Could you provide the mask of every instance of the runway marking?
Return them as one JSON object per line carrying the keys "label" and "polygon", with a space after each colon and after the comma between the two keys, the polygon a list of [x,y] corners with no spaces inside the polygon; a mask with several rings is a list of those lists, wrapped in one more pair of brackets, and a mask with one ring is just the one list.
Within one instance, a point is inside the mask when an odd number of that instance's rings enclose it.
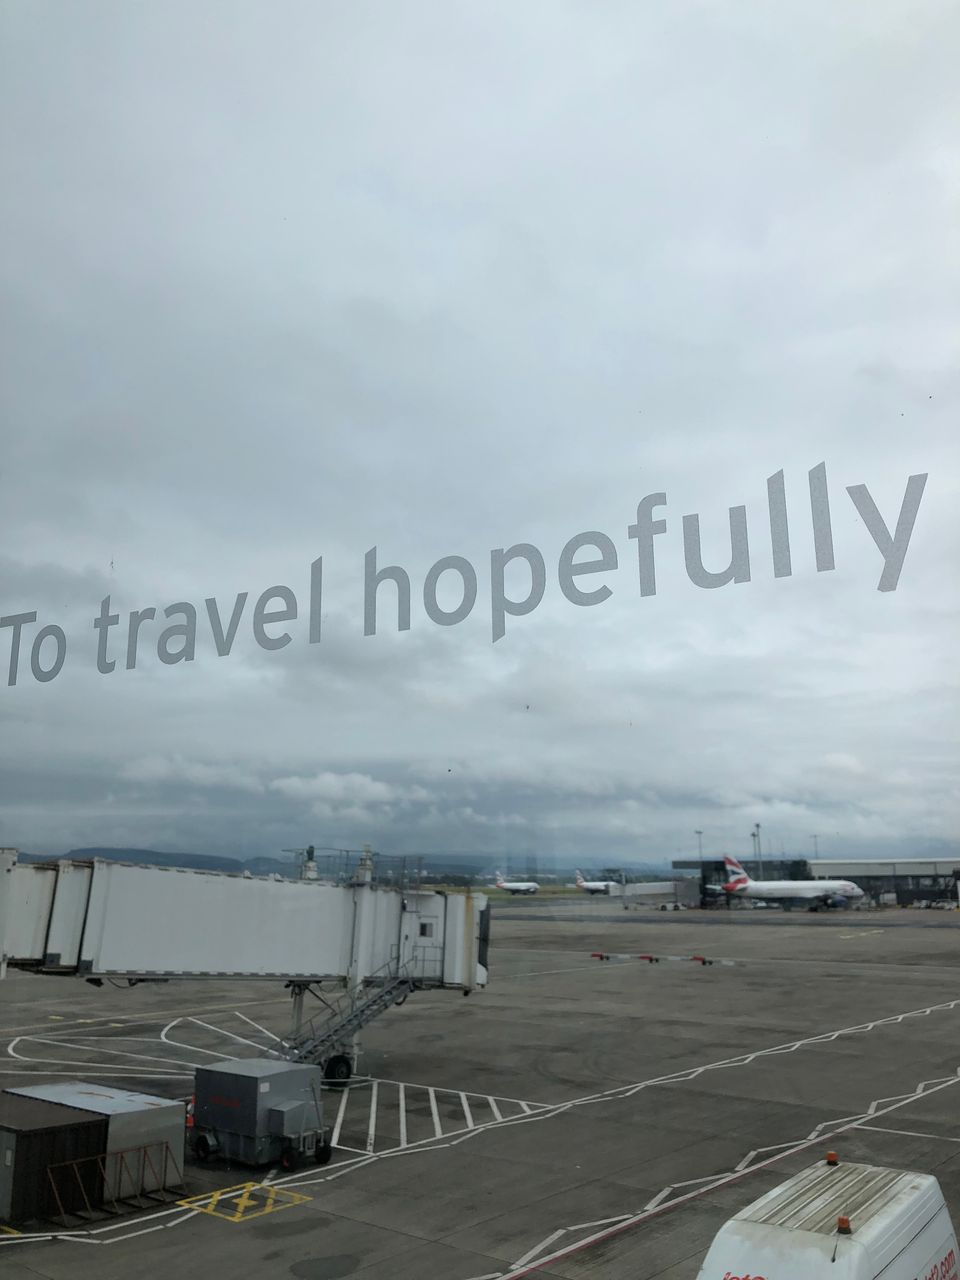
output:
{"label": "runway marking", "polygon": [[281,1043],[281,1038],[266,1028],[257,1023],[243,1014],[238,1012],[237,1016],[276,1042]]}
{"label": "runway marking", "polygon": [[553,1232],[537,1245],[520,1258],[515,1265],[521,1266],[531,1261],[546,1248],[551,1245],[565,1234],[565,1229],[561,1228]]}
{"label": "runway marking", "polygon": [[[332,1143],[339,1150],[380,1155],[486,1127],[513,1115],[531,1115],[546,1109],[545,1104],[534,1104],[478,1093],[375,1078],[355,1077],[341,1092]],[[411,1143],[411,1130],[422,1129],[425,1121],[431,1131],[427,1136]],[[370,1099],[362,1098],[362,1115],[358,1103],[351,1104],[350,1097],[370,1088]],[[399,1131],[399,1139],[385,1137],[394,1125],[394,1112]]]}
{"label": "runway marking", "polygon": [[[145,1016],[141,1013],[133,1014],[111,1014],[92,1021],[105,1026],[134,1025],[149,1025],[173,1013],[178,1013],[177,1022],[186,1016],[182,1004],[177,1010],[163,1009],[152,1011]],[[286,1004],[286,997],[275,997],[259,1000],[223,1003],[192,1010],[193,1014],[200,1013],[234,1012],[237,1007],[247,1007],[280,1004]],[[46,1024],[33,1024],[25,1026],[0,1027],[0,1038],[6,1038],[14,1034],[24,1034],[34,1031],[42,1031],[48,1029]],[[69,1019],[70,1024],[89,1021],[85,1019]],[[47,1015],[51,1017],[60,1017],[66,1020],[64,1015]],[[122,1022],[112,1022],[113,1018],[125,1020]]]}
{"label": "runway marking", "polygon": [[856,1127],[861,1130],[921,1138],[938,1141],[946,1141],[954,1143],[960,1143],[960,1138],[942,1134],[934,1134],[888,1128],[872,1125],[860,1124]]}
{"label": "runway marking", "polygon": [[372,1085],[371,1092],[367,1138],[366,1139],[366,1150],[370,1152],[374,1151],[376,1128],[378,1088],[378,1083],[375,1079]]}
{"label": "runway marking", "polygon": [[349,1094],[348,1090],[344,1089],[341,1098],[336,1121],[332,1136],[331,1142],[334,1147],[338,1145],[347,1102]]}
{"label": "runway marking", "polygon": [[256,1049],[270,1056],[279,1057],[284,1056],[275,1050],[266,1049],[260,1044],[245,1037],[240,1036],[221,1027],[215,1027],[200,1019],[191,1016],[186,1019],[206,1029],[225,1036],[235,1041]]}
{"label": "runway marking", "polygon": [[[420,1088],[426,1090],[433,1088],[440,1088],[441,1092],[450,1092],[450,1090],[443,1090],[441,1086],[432,1086],[421,1082],[399,1081],[383,1077],[377,1077],[382,1084],[404,1084],[406,1088]],[[525,1102],[521,1100],[503,1095],[496,1095],[496,1099],[501,1102],[512,1103],[521,1107],[527,1106],[532,1109],[545,1108],[555,1104],[532,1102]],[[489,1095],[478,1094],[474,1091],[468,1090],[469,1095],[477,1097],[484,1097]]]}
{"label": "runway marking", "polygon": [[[672,1184],[664,1189],[639,1212],[599,1223],[560,1228],[524,1254],[505,1270],[471,1280],[517,1280],[567,1259],[672,1209],[707,1195],[720,1187],[731,1184],[813,1146],[830,1141],[844,1132],[864,1127],[860,1122],[865,1116],[888,1114],[912,1102],[960,1082],[960,1069],[952,1076],[919,1083],[913,1092],[896,1098],[875,1100],[861,1116],[844,1118],[840,1121],[825,1121],[806,1139],[752,1152],[731,1171],[706,1179],[694,1180],[710,1184],[670,1199],[671,1192],[690,1183]],[[543,1251],[562,1236],[597,1225],[606,1228],[544,1256]],[[772,1149],[778,1153],[758,1162],[747,1164],[751,1157]],[[884,1100],[891,1104],[880,1110]],[[838,1126],[827,1132],[831,1125]]]}
{"label": "runway marking", "polygon": [[[830,1042],[843,1035],[863,1033],[880,1026],[902,1024],[906,1019],[958,1008],[960,999],[956,999],[757,1051],[596,1094],[553,1105],[542,1105],[532,1112],[485,1123],[457,1134],[443,1135],[434,1095],[431,1102],[436,1136],[380,1153],[357,1153],[353,1159],[342,1161],[330,1172],[323,1175],[291,1174],[270,1184],[286,1188],[312,1186],[332,1182],[382,1160],[454,1148],[488,1130],[538,1122],[576,1107],[633,1096],[639,1089],[693,1079],[707,1070],[744,1065],[766,1055],[793,1051],[802,1046]],[[709,1184],[671,1200],[663,1200],[664,1191],[656,1199],[659,1203],[636,1214],[608,1220],[615,1225],[523,1268],[490,1274],[487,1280],[501,1280],[527,1274],[667,1210],[710,1193],[714,1188],[736,1181],[787,1156],[860,1126],[864,1120],[880,1117],[960,1081],[960,1074],[935,1081],[922,1082],[912,1093],[875,1101],[863,1115],[823,1122],[808,1139],[795,1144],[785,1144],[765,1160],[708,1179]],[[113,1223],[82,1232],[42,1233],[0,1238],[0,1249],[21,1243],[60,1239],[92,1244],[110,1244],[166,1228],[169,1224],[163,1220],[179,1210],[166,1209],[137,1221],[156,1223],[135,1232],[106,1236],[125,1229],[125,1223]],[[825,1134],[822,1129],[831,1124],[840,1126]],[[748,1162],[762,1152],[758,1149],[745,1158]],[[883,1101],[891,1104],[880,1110]]]}
{"label": "runway marking", "polygon": [[443,1132],[439,1116],[435,1091],[432,1087],[428,1091],[430,1105],[435,1132],[436,1137],[443,1137]]}
{"label": "runway marking", "polygon": [[[18,1054],[14,1052],[15,1047],[23,1040],[42,1045],[51,1046],[59,1046],[80,1051],[91,1052],[90,1046],[82,1044],[77,1044],[64,1040],[31,1036],[33,1037],[17,1037],[8,1046],[8,1053],[11,1057],[20,1058]],[[117,1049],[110,1046],[110,1052],[113,1056],[160,1063],[167,1066],[185,1066],[196,1067],[195,1063],[184,1061],[180,1059],[164,1058],[152,1055],[134,1053]]]}
{"label": "runway marking", "polygon": [[168,1037],[168,1032],[186,1019],[183,1017],[179,1017],[166,1024],[162,1029],[159,1036],[160,1040],[173,1046],[216,1057],[222,1060],[230,1060],[235,1056],[173,1040]]}
{"label": "runway marking", "polygon": [[595,966],[581,966],[557,968],[504,975],[499,976],[497,980],[498,984],[504,981],[537,976],[593,970],[596,971]]}
{"label": "runway marking", "polygon": [[[214,1216],[232,1223],[242,1222],[310,1201],[311,1197],[289,1191],[272,1184],[249,1182],[236,1186],[179,1201],[178,1206]],[[233,1205],[232,1210],[228,1212],[225,1205]]]}
{"label": "runway marking", "polygon": [[857,933],[838,934],[839,937],[845,939],[858,939],[867,936],[885,933],[884,929],[879,928],[875,929],[860,929]]}
{"label": "runway marking", "polygon": [[[112,1069],[89,1064],[76,1064],[75,1070],[49,1070],[44,1067],[44,1060],[23,1059],[24,1066],[33,1066],[41,1069],[28,1073],[23,1070],[10,1067],[0,1068],[0,1074],[7,1074],[21,1077],[26,1074],[42,1076],[64,1076],[74,1079],[78,1076],[91,1076],[122,1079],[181,1080],[193,1078],[193,1072],[178,1072],[166,1073],[142,1070],[134,1068]],[[50,1059],[50,1063],[56,1061],[60,1067],[66,1065],[62,1061]]]}
{"label": "runway marking", "polygon": [[467,1128],[472,1130],[476,1127],[465,1092],[459,1094]]}

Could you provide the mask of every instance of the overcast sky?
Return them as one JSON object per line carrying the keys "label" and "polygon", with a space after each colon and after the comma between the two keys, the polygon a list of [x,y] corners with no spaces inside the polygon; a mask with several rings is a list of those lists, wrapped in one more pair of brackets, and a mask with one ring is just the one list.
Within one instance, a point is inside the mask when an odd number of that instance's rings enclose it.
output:
{"label": "overcast sky", "polygon": [[[705,852],[748,853],[755,821],[769,851],[845,855],[958,853],[958,264],[958,14],[950,0],[884,4],[534,3],[56,3],[4,1],[0,64],[3,294],[0,614],[38,613],[22,632],[17,685],[5,684],[13,627],[0,629],[0,844],[47,853],[95,843],[251,855],[309,843],[409,852],[480,852],[511,866],[577,856],[589,867],[690,855],[702,828]],[[492,640],[490,551],[521,543],[543,552],[543,602]],[[910,475],[928,475],[896,591],[877,591],[884,558],[845,489],[865,484],[892,534]],[[161,664],[156,639],[169,622],[143,622],[136,668],[125,668],[129,611],[179,602],[199,609],[195,660]],[[477,570],[476,605],[463,623],[440,627],[426,615],[422,584],[434,562],[455,554]],[[706,590],[687,576],[681,518],[699,514],[705,568],[718,573],[732,560],[728,508],[746,506],[751,579]],[[588,530],[610,538],[618,566],[575,582],[610,595],[589,607],[568,601],[557,568],[568,539]],[[395,588],[380,589],[376,635],[364,635],[364,555],[376,545],[379,565],[400,565],[411,576],[411,627],[398,632]],[[284,584],[299,604],[284,649],[259,648],[251,622],[259,596]],[[627,536],[644,495],[659,493],[655,594],[640,595],[638,541]],[[817,572],[807,472],[825,463],[836,568]],[[775,578],[766,479],[783,469],[793,573]],[[67,658],[54,680],[33,679],[30,647],[46,624],[63,627]],[[230,655],[217,657],[204,600],[214,596],[226,624],[239,591],[248,593]],[[99,673],[94,620],[106,595],[121,621],[108,633],[113,672]],[[309,644],[310,563],[323,557],[322,639]],[[463,589],[452,571],[441,578],[437,607],[454,611]],[[522,600],[531,574],[511,563],[505,593]],[[42,669],[53,664],[54,637],[38,651]]]}

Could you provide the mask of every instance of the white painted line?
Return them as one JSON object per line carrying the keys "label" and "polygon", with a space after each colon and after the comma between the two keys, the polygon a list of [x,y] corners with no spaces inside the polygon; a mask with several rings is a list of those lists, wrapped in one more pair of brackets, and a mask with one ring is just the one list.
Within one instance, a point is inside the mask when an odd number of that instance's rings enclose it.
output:
{"label": "white painted line", "polygon": [[[719,1187],[736,1182],[787,1157],[834,1138],[847,1131],[859,1127],[858,1121],[854,1120],[835,1129],[789,1146],[748,1169],[732,1171],[720,1177],[709,1185],[670,1199],[665,1199],[674,1188],[668,1186],[639,1213],[623,1219],[618,1223],[530,1263],[520,1259],[505,1273],[505,1277],[515,1278],[529,1275],[602,1242],[658,1214],[708,1195]],[[933,1082],[929,1081],[921,1082],[912,1094],[897,1099],[880,1114],[886,1114],[920,1098],[960,1082],[960,1072],[954,1076]],[[564,1228],[560,1234],[566,1234],[572,1228]]]}
{"label": "white painted line", "polygon": [[520,1102],[519,1106],[520,1105],[523,1110],[525,1114],[530,1114],[533,1109],[530,1104],[524,1102]]}
{"label": "white painted line", "polygon": [[580,966],[557,968],[513,974],[501,975],[497,977],[498,984],[503,981],[520,979],[531,977],[583,971],[590,971],[599,972],[603,969],[598,965]]}
{"label": "white painted line", "polygon": [[245,1044],[258,1050],[262,1053],[277,1057],[281,1056],[276,1050],[264,1049],[264,1047],[256,1042],[244,1037],[239,1036],[220,1027],[216,1027],[197,1018],[192,1017],[187,1019],[217,1034],[225,1036],[239,1043]]}
{"label": "white painted line", "polygon": [[620,1222],[625,1220],[631,1216],[630,1214],[617,1215],[617,1216],[591,1222],[576,1224],[567,1229],[570,1231],[587,1230]]}
{"label": "white painted line", "polygon": [[497,1099],[491,1096],[488,1096],[487,1100],[496,1121],[501,1121],[503,1118],[502,1114],[497,1103]]}
{"label": "white painted line", "polygon": [[[195,1068],[198,1064],[180,1059],[160,1057],[156,1055],[150,1055],[130,1052],[111,1048],[110,1053],[114,1056],[161,1063],[167,1066],[176,1066],[180,1065]],[[88,1045],[77,1044],[63,1040],[38,1037],[23,1038],[26,1043],[32,1043],[50,1046],[60,1046],[78,1051],[93,1052]]]}
{"label": "white painted line", "polygon": [[331,1140],[332,1146],[338,1146],[342,1126],[350,1089],[346,1087],[342,1093],[340,1104]]}
{"label": "white painted line", "polygon": [[436,1094],[434,1088],[429,1088],[428,1091],[430,1104],[436,1137],[443,1137],[443,1132],[437,1106]]}
{"label": "white painted line", "polygon": [[279,1043],[281,1042],[281,1038],[258,1023],[249,1018],[242,1013],[236,1012],[236,1016],[255,1028],[273,1040]]}
{"label": "white painted line", "polygon": [[468,1129],[472,1129],[476,1128],[466,1094],[463,1091],[459,1094],[466,1124]]}
{"label": "white painted line", "polygon": [[859,1124],[854,1127],[860,1130],[921,1138],[937,1141],[946,1141],[954,1143],[960,1143],[960,1138],[939,1134],[924,1133],[916,1131],[909,1131],[865,1124]]}
{"label": "white painted line", "polygon": [[192,1210],[179,1217],[164,1224],[164,1228],[176,1227],[198,1215],[199,1210]]}
{"label": "white painted line", "polygon": [[540,1253],[551,1245],[565,1233],[566,1229],[559,1229],[546,1237],[537,1245],[515,1262],[514,1266],[522,1266],[531,1261]]}
{"label": "white painted line", "polygon": [[399,1141],[401,1148],[407,1147],[407,1120],[405,1108],[405,1085],[401,1082],[398,1087]]}
{"label": "white painted line", "polygon": [[[574,1107],[633,1096],[638,1089],[697,1078],[703,1071],[744,1064],[773,1053],[793,1051],[802,1045],[832,1041],[841,1035],[870,1030],[878,1026],[902,1024],[908,1018],[958,1008],[960,999],[794,1042],[690,1069],[666,1076],[549,1106],[543,1106],[531,1115],[528,1103],[525,1114],[498,1122],[491,1122],[450,1136],[442,1143],[436,1139],[443,1137],[436,1106],[435,1090],[428,1087],[434,1119],[435,1137],[380,1153],[363,1155],[339,1163],[333,1172],[318,1176],[289,1175],[273,1185],[309,1186],[332,1181],[380,1160],[406,1155],[415,1150],[430,1151],[452,1149],[488,1129],[531,1123],[564,1113]],[[759,1169],[767,1168],[787,1156],[802,1151],[857,1127],[868,1118],[883,1116],[921,1098],[960,1082],[959,1068],[955,1075],[921,1082],[913,1092],[890,1099],[875,1100],[864,1114],[839,1121],[824,1121],[809,1137],[746,1169],[719,1176],[707,1186],[667,1201],[662,1197],[672,1189],[667,1187],[642,1213],[619,1219],[616,1225],[518,1270],[515,1264],[503,1277],[525,1275],[618,1233],[646,1219],[711,1193],[716,1188],[747,1176]],[[118,1235],[109,1240],[99,1240],[102,1233],[126,1229],[124,1223],[114,1223],[105,1227],[93,1228],[82,1234],[76,1232],[0,1237],[0,1247],[40,1239],[76,1239],[86,1243],[112,1243],[131,1238],[127,1235]],[[153,1218],[164,1218],[182,1212],[180,1206],[155,1214]],[[829,1125],[836,1126],[830,1133],[821,1132]],[[341,1121],[346,1100],[341,1100]],[[163,1229],[166,1224],[160,1223],[152,1230]]]}
{"label": "white painted line", "polygon": [[[536,1102],[530,1103],[523,1103],[518,1099],[497,1095],[497,1101],[513,1103],[517,1105],[529,1105],[534,1108],[556,1105]],[[407,1087],[413,1087],[427,1089],[440,1086],[431,1086],[422,1082],[403,1081]],[[391,1084],[398,1084],[402,1082],[390,1078],[378,1077],[380,1083]],[[441,1087],[441,1092],[452,1092],[449,1090],[443,1090]],[[361,1078],[354,1077],[354,1082]]]}
{"label": "white painted line", "polygon": [[[23,1067],[31,1066],[39,1069],[30,1073],[14,1068],[0,1068],[0,1074],[20,1075],[29,1074],[48,1076],[67,1076],[73,1078],[80,1076],[103,1076],[115,1078],[170,1080],[191,1079],[194,1072],[182,1072],[164,1073],[139,1069],[132,1067],[126,1067],[115,1070],[101,1067],[94,1064],[77,1064],[75,1070],[65,1071],[57,1071],[49,1070],[44,1067],[44,1060],[22,1059]],[[69,1065],[59,1060],[55,1060],[59,1066]]]}
{"label": "white painted line", "polygon": [[[159,1019],[173,1013],[171,1009],[156,1010],[146,1016],[141,1013],[116,1013],[95,1019],[75,1018],[66,1020],[71,1024],[100,1024],[105,1027],[123,1022],[128,1025],[150,1025]],[[32,1031],[50,1030],[48,1023],[23,1026],[5,1027],[0,1028],[0,1038],[5,1038],[16,1033],[25,1034]],[[282,999],[285,1004],[287,998],[273,996],[266,999],[238,1002],[245,1007],[279,1004]],[[194,1010],[194,1013],[211,1012],[235,1012],[234,1005],[205,1006]],[[182,1004],[179,1015],[174,1021],[179,1021],[184,1017]]]}
{"label": "white painted line", "polygon": [[369,1111],[368,1130],[366,1142],[366,1149],[369,1153],[374,1151],[377,1113],[378,1082],[374,1081],[372,1086]]}
{"label": "white painted line", "polygon": [[203,1048],[171,1039],[167,1036],[171,1029],[183,1021],[183,1018],[176,1018],[161,1029],[160,1040],[176,1047],[187,1049],[193,1052],[199,1052],[225,1060],[229,1060],[231,1056],[220,1052]]}

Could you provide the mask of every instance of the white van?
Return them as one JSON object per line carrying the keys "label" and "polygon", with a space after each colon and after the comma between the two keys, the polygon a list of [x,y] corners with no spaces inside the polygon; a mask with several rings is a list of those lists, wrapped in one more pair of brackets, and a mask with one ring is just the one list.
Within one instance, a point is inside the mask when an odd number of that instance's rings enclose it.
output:
{"label": "white van", "polygon": [[826,1161],[808,1168],[751,1204],[726,1223],[715,1237],[697,1280],[841,1280],[958,1280],[958,1241],[938,1183],[933,1176],[856,1164],[839,1163],[831,1153]]}

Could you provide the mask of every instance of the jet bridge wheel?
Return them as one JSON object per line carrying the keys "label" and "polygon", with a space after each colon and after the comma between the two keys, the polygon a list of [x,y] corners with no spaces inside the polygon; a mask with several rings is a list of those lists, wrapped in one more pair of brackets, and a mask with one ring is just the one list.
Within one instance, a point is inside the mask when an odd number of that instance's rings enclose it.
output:
{"label": "jet bridge wheel", "polygon": [[315,1160],[318,1165],[325,1165],[330,1162],[332,1155],[332,1146],[329,1140],[321,1142],[317,1142],[315,1149]]}
{"label": "jet bridge wheel", "polygon": [[279,1163],[284,1171],[291,1172],[297,1169],[300,1163],[300,1158],[299,1153],[295,1147],[289,1145],[284,1148],[281,1154]]}
{"label": "jet bridge wheel", "polygon": [[352,1074],[352,1065],[349,1057],[343,1054],[338,1054],[331,1057],[324,1066],[324,1078],[330,1085],[345,1086]]}

